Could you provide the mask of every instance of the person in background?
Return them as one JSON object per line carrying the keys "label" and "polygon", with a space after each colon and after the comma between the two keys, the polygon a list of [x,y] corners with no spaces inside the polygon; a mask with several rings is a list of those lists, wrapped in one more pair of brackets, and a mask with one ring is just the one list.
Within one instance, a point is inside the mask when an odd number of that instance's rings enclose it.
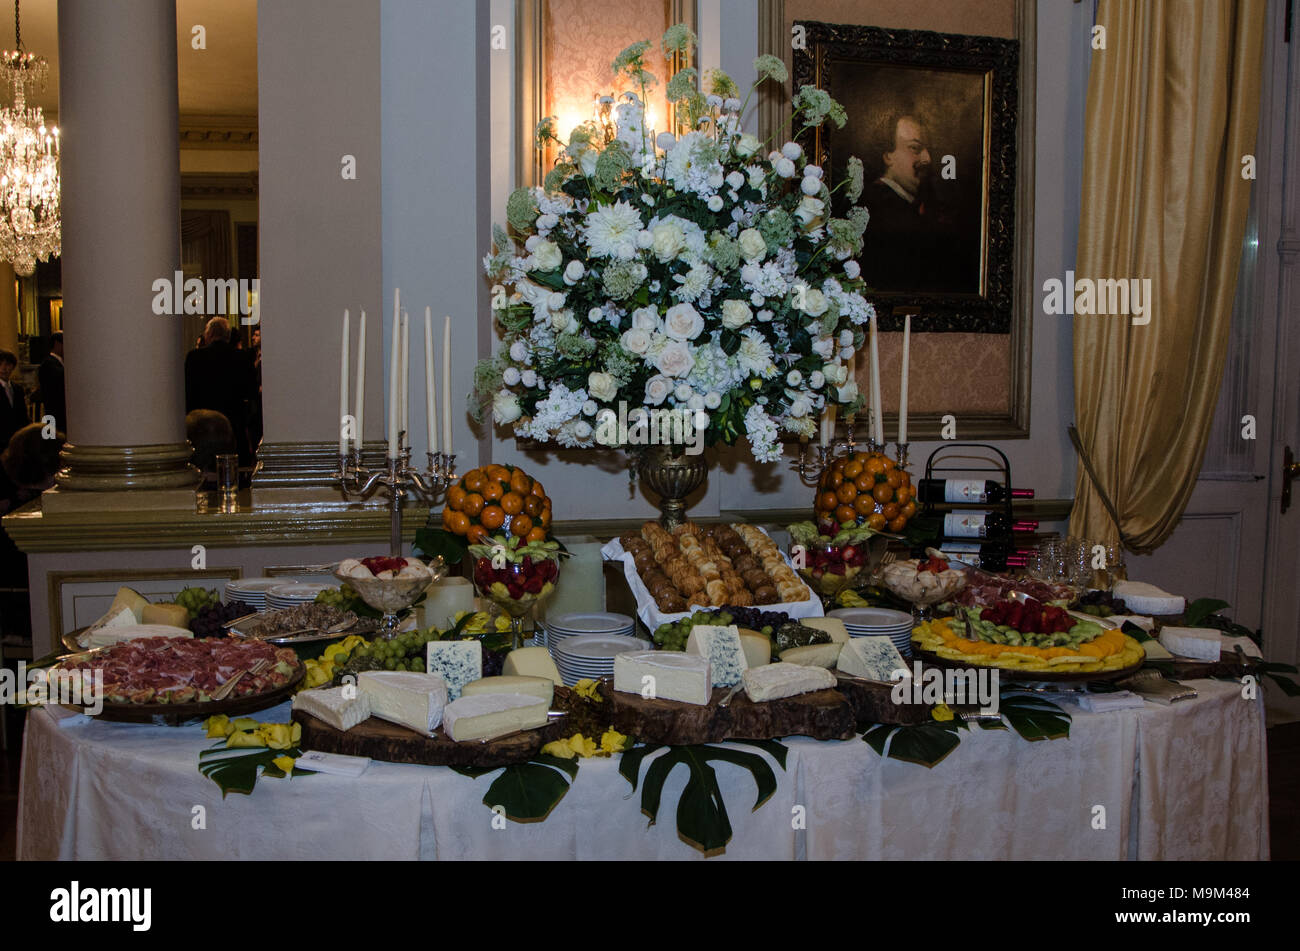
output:
{"label": "person in background", "polygon": [[209,320],[205,328],[202,348],[191,351],[185,359],[186,413],[201,409],[213,410],[225,416],[233,430],[241,466],[251,466],[253,459],[246,429],[245,401],[251,398],[253,383],[246,356],[235,351],[230,342],[230,327],[226,317],[216,316]]}
{"label": "person in background", "polygon": [[29,423],[25,394],[22,386],[11,378],[18,363],[18,356],[9,350],[0,349],[0,452],[7,445],[14,434]]}
{"label": "person in background", "polygon": [[192,411],[186,415],[186,426],[187,438],[194,451],[191,462],[202,474],[204,485],[216,483],[216,455],[236,452],[236,439],[230,423],[222,413],[201,409]]}
{"label": "person in background", "polygon": [[[59,432],[54,439],[44,438],[42,424],[25,424],[8,441],[0,456],[0,516],[11,512],[35,498],[54,484],[54,477],[59,467],[60,451],[64,443],[64,436]],[[27,559],[0,526],[0,588],[25,588],[27,584]]]}
{"label": "person in background", "polygon": [[59,331],[51,335],[50,351],[38,368],[39,387],[45,413],[54,417],[57,430],[63,432],[67,430],[66,407],[65,372],[63,355],[64,347],[63,333]]}

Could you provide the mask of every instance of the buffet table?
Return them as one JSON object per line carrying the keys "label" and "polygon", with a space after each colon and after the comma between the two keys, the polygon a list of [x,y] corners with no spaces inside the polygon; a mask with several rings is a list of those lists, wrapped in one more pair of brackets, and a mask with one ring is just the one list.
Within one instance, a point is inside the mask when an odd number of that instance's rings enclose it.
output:
{"label": "buffet table", "polygon": [[[1070,739],[1029,743],[1010,731],[969,730],[953,753],[933,769],[880,757],[862,741],[784,740],[790,752],[775,795],[753,813],[755,790],[750,773],[727,763],[715,765],[734,832],[723,859],[1267,859],[1268,853],[1266,746],[1262,700],[1245,701],[1237,684],[1198,679],[1199,698],[1179,704],[1093,714],[1068,706],[1073,718]],[[82,721],[60,726],[44,711],[30,713],[23,749],[17,852],[19,859],[701,859],[702,855],[678,839],[672,816],[687,774],[679,767],[665,786],[659,822],[650,828],[614,759],[585,759],[570,791],[543,823],[519,824],[500,819],[481,803],[491,779],[471,779],[446,768],[374,763],[357,780],[327,775],[260,781],[251,796],[227,796],[197,771],[198,753],[212,743],[197,726],[176,728]],[[290,719],[286,703],[257,716],[270,723]]]}

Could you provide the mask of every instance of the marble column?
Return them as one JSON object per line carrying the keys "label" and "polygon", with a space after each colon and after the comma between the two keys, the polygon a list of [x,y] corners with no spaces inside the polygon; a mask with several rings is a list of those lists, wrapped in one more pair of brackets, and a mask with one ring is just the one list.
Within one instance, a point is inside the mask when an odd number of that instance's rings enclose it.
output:
{"label": "marble column", "polygon": [[70,432],[58,483],[61,490],[158,490],[193,486],[197,475],[188,465],[190,451],[184,432],[183,347],[180,318],[153,313],[154,281],[173,276],[180,266],[180,196],[176,14],[174,0],[59,0],[60,122],[62,137],[63,237],[62,262]]}

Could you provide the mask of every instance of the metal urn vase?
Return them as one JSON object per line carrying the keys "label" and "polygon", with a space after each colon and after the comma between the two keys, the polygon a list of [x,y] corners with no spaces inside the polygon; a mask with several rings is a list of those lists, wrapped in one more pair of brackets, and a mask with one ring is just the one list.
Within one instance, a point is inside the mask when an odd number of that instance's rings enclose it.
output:
{"label": "metal urn vase", "polygon": [[645,486],[660,497],[660,523],[669,531],[686,521],[686,498],[704,483],[708,469],[703,453],[692,455],[686,453],[684,446],[660,445],[646,448],[636,455],[636,471]]}

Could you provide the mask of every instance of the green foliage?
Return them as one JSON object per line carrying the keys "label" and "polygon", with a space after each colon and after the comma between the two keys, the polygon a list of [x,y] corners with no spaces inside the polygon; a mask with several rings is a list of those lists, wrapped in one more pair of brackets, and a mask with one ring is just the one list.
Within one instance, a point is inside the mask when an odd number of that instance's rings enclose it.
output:
{"label": "green foliage", "polygon": [[[227,748],[223,739],[212,747],[199,753],[199,772],[216,783],[222,792],[223,799],[231,792],[247,795],[252,793],[257,781],[259,768],[263,769],[263,775],[270,778],[283,778],[286,774],[271,762],[282,756],[299,757],[302,751],[296,747],[280,750],[265,748]],[[313,771],[293,769],[292,776],[312,775]]]}
{"label": "green foliage", "polygon": [[[577,777],[579,767],[577,760],[566,760],[546,754],[538,754],[530,761],[501,768],[501,773],[490,785],[482,801],[489,808],[501,808],[507,818],[520,823],[538,822],[544,820],[568,791],[571,781]],[[452,767],[457,773],[474,778],[490,774],[499,768]]]}

